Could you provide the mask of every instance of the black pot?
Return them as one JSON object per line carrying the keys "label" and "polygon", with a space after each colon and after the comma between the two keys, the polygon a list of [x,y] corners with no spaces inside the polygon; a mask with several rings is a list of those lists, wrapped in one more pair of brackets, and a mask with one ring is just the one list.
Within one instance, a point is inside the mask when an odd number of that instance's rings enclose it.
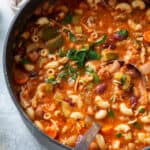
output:
{"label": "black pot", "polygon": [[[16,38],[16,31],[20,31],[22,30],[24,25],[26,24],[27,20],[35,9],[41,2],[41,0],[32,0],[28,2],[27,2],[23,8],[19,11],[12,24],[8,32],[5,44],[3,58],[3,63],[5,79],[7,84],[8,89],[12,99],[18,110],[25,124],[28,128],[43,146],[50,150],[70,150],[72,149],[68,147],[61,144],[55,140],[51,138],[46,135],[36,127],[24,112],[19,103],[18,102],[18,98],[13,86],[12,77],[12,68],[14,52],[12,51],[13,43],[15,42]],[[54,3],[54,0],[51,0],[52,4]]]}

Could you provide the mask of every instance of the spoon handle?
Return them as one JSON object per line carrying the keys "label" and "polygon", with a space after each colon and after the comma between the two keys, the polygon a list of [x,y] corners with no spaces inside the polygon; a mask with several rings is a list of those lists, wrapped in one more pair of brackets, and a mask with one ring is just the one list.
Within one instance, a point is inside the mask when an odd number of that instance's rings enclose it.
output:
{"label": "spoon handle", "polygon": [[100,125],[96,123],[93,123],[91,128],[86,132],[88,133],[85,133],[85,134],[82,138],[80,142],[78,143],[74,149],[75,150],[88,150],[88,148],[90,144],[93,140],[100,129]]}

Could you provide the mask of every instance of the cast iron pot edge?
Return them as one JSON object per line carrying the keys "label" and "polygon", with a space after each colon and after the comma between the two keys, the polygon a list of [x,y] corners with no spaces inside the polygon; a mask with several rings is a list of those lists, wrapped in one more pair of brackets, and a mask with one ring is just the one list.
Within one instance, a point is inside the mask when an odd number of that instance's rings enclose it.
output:
{"label": "cast iron pot edge", "polygon": [[[14,18],[8,30],[5,41],[3,51],[3,70],[4,74],[5,82],[7,86],[7,88],[11,97],[11,98],[13,101],[18,110],[20,115],[24,122],[31,131],[32,129],[32,133],[35,133],[37,137],[38,136],[40,136],[35,138],[39,139],[38,138],[42,139],[42,141],[47,142],[45,141],[49,142],[49,144],[55,144],[58,150],[59,147],[60,149],[61,150],[70,150],[72,149],[68,147],[59,143],[59,142],[49,137],[45,134],[33,124],[34,123],[30,120],[21,107],[12,89],[12,86],[10,82],[11,76],[8,72],[10,72],[10,70],[8,70],[13,68],[8,68],[8,62],[11,63],[9,59],[8,61],[8,53],[12,53],[8,51],[12,50],[9,47],[9,42],[11,39],[12,33],[13,35],[13,30],[17,23],[18,18],[20,18],[26,9],[30,6],[39,2],[41,1],[39,0],[33,0],[31,1],[26,2],[23,7],[22,7]],[[11,42],[10,44],[12,44]]]}

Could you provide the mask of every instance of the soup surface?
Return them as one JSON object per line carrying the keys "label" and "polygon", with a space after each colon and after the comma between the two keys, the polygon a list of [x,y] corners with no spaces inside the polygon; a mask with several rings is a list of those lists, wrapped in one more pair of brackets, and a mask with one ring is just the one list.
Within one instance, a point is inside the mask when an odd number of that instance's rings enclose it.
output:
{"label": "soup surface", "polygon": [[[88,0],[87,2],[83,1],[76,6],[66,5],[61,1],[52,6],[48,1],[43,2],[33,13],[21,33],[17,35],[17,39],[13,46],[14,53],[13,76],[15,89],[18,94],[21,106],[36,126],[49,136],[68,146],[73,147],[79,142],[84,134],[91,126],[92,122],[98,122],[102,127],[95,139],[91,144],[89,150],[120,150],[139,150],[150,144],[150,95],[149,91],[150,69],[150,8],[143,0],[124,1],[109,0],[106,2],[97,0],[97,1]],[[144,80],[134,66],[137,67],[145,78]]]}

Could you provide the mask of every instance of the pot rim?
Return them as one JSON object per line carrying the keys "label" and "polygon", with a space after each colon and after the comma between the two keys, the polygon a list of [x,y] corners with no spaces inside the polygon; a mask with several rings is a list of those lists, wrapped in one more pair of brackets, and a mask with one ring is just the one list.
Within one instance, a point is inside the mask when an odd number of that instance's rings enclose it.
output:
{"label": "pot rim", "polygon": [[17,21],[17,20],[19,17],[30,4],[31,2],[32,4],[34,0],[30,1],[25,2],[25,3],[16,14],[11,23],[7,32],[6,37],[4,43],[3,49],[3,53],[2,57],[3,56],[2,60],[3,64],[3,70],[5,82],[7,86],[8,91],[11,98],[16,107],[19,112],[19,113],[23,118],[28,123],[32,126],[34,130],[38,132],[42,138],[46,138],[49,141],[55,143],[55,144],[60,146],[61,147],[66,149],[67,150],[71,150],[71,148],[60,143],[56,140],[48,136],[37,127],[34,124],[29,118],[24,111],[20,105],[17,99],[14,94],[13,90],[12,90],[10,81],[8,75],[7,60],[6,55],[7,57],[7,49],[10,36],[10,34],[11,34],[14,27]]}

